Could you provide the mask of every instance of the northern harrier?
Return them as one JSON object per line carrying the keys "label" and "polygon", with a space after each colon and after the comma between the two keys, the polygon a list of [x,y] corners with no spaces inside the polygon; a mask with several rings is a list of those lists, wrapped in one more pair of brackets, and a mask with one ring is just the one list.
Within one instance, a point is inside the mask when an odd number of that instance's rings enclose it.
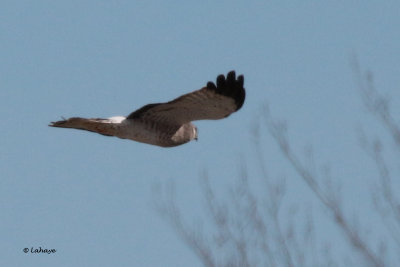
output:
{"label": "northern harrier", "polygon": [[55,122],[51,122],[50,126],[55,127],[80,129],[98,133],[107,136],[115,136],[124,139],[130,139],[136,141],[163,147],[171,147],[183,144],[197,138],[197,127],[191,123],[191,121],[200,120],[215,120],[225,118],[242,107],[245,99],[244,79],[242,74],[236,78],[235,72],[232,71],[227,74],[226,78],[222,75],[217,76],[216,85],[212,82],[208,82],[206,87],[201,89],[181,96],[169,102],[164,103],[148,104],[133,112],[127,117],[119,116],[106,119],[94,118],[87,119],[85,118],[75,117]]}

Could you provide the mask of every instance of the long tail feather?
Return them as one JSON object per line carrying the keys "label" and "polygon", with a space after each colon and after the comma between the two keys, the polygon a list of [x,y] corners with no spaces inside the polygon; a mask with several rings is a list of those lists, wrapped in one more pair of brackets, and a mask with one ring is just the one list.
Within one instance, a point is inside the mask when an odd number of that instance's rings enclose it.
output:
{"label": "long tail feather", "polygon": [[98,133],[103,135],[110,136],[114,136],[117,129],[116,124],[112,121],[108,119],[93,118],[89,119],[77,117],[66,119],[60,121],[52,122],[48,125],[52,127],[69,128],[85,130]]}

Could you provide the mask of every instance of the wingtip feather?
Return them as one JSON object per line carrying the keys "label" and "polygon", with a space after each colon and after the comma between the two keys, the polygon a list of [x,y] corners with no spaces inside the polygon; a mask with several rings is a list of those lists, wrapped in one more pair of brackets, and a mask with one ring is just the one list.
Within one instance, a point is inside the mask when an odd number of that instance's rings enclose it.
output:
{"label": "wingtip feather", "polygon": [[207,84],[207,88],[214,90],[216,93],[224,95],[233,98],[235,101],[236,107],[236,111],[242,107],[244,103],[246,92],[245,94],[244,81],[244,75],[239,75],[236,79],[236,74],[234,70],[227,73],[226,78],[222,74],[217,77],[216,82],[216,87],[214,83],[210,82]]}

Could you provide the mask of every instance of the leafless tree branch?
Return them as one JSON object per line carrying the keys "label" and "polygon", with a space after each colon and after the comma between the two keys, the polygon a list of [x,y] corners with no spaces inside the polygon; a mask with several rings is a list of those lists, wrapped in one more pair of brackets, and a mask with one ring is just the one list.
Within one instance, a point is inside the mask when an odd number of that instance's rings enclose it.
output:
{"label": "leafless tree branch", "polygon": [[[307,220],[304,224],[298,223],[295,219],[299,207],[284,205],[288,179],[272,179],[267,168],[260,131],[260,123],[255,123],[252,128],[252,133],[255,155],[263,183],[265,187],[261,196],[252,186],[245,160],[240,161],[239,179],[234,186],[230,187],[227,197],[215,192],[206,171],[201,174],[201,186],[213,231],[207,233],[188,227],[183,220],[175,199],[174,185],[167,186],[165,200],[160,201],[159,210],[171,224],[179,236],[196,254],[204,266],[339,266],[338,260],[331,257],[331,244],[321,245],[317,244],[317,235],[310,210],[305,212]],[[385,242],[373,242],[367,239],[367,234],[362,229],[364,220],[358,213],[351,218],[345,215],[341,184],[332,175],[329,164],[321,167],[315,162],[312,147],[307,148],[305,157],[300,156],[294,150],[289,140],[286,122],[274,120],[266,106],[261,115],[270,134],[291,167],[310,190],[317,201],[329,214],[328,218],[336,225],[343,235],[343,241],[356,251],[369,266],[384,266],[389,243]],[[379,138],[371,142],[364,135],[360,140],[375,163],[378,175],[377,181],[379,185],[372,193],[376,209],[395,243],[400,247],[400,203],[393,188],[396,177],[392,171],[385,156],[383,142]],[[369,71],[366,76],[362,75],[356,60],[353,64],[357,83],[364,105],[381,123],[393,141],[396,148],[400,150],[400,127],[393,117],[390,107],[389,98],[382,96],[375,88],[372,75]],[[280,219],[282,211],[286,211],[292,216],[284,216],[290,220],[284,222]],[[345,265],[351,265],[352,255],[344,259]],[[302,238],[299,231],[303,233]]]}
{"label": "leafless tree branch", "polygon": [[268,129],[271,135],[279,145],[281,150],[285,157],[298,174],[324,206],[330,211],[334,220],[349,241],[350,244],[358,251],[362,254],[366,261],[374,266],[384,266],[381,260],[375,255],[373,251],[364,240],[360,237],[358,230],[351,226],[351,225],[345,217],[341,208],[337,201],[337,198],[331,197],[321,189],[317,182],[318,180],[316,173],[311,173],[309,169],[305,168],[294,152],[292,150],[287,135],[287,128],[285,124],[281,122],[277,122],[272,119],[267,107],[265,110],[265,121]]}

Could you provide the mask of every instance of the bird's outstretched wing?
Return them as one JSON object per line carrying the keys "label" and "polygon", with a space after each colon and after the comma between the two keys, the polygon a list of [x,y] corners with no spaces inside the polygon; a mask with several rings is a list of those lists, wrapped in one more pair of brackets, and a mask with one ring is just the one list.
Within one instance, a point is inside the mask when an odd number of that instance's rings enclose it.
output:
{"label": "bird's outstretched wing", "polygon": [[201,89],[181,96],[169,102],[163,103],[149,104],[131,113],[126,119],[140,119],[152,121],[162,122],[170,124],[179,125],[197,120],[215,120],[225,118],[242,107],[245,99],[244,79],[241,74],[236,78],[235,71],[230,71],[227,76],[221,75],[217,76],[216,85],[212,82],[208,82],[207,86]]}

